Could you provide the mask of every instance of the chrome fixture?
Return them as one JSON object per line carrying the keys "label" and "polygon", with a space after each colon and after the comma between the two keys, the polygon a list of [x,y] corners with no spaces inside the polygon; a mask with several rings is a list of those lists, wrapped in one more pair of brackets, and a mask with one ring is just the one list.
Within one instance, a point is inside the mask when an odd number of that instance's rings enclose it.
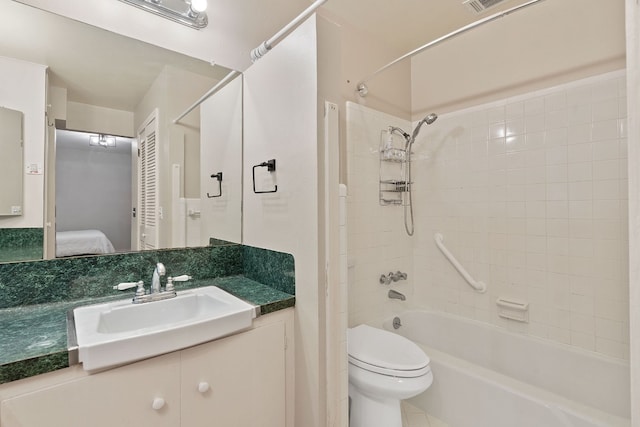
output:
{"label": "chrome fixture", "polygon": [[205,11],[207,7],[207,0],[119,0],[139,8],[195,29],[200,29],[205,28],[208,24],[208,18]]}
{"label": "chrome fixture", "polygon": [[405,301],[406,299],[405,295],[392,289],[388,291],[388,297],[391,299],[398,299],[402,301]]}
{"label": "chrome fixture", "polygon": [[412,133],[411,138],[407,140],[407,144],[411,143],[412,144],[419,133],[422,126],[425,124],[429,125],[435,122],[438,117],[436,113],[430,113],[417,124],[416,127]]}
{"label": "chrome fixture", "polygon": [[112,147],[116,147],[116,137],[109,135],[100,134],[96,135],[89,135],[89,146],[100,146],[106,148]]}
{"label": "chrome fixture", "polygon": [[399,280],[407,280],[407,273],[403,273],[399,271],[398,271],[392,275],[392,280],[395,282]]}
{"label": "chrome fixture", "polygon": [[[431,113],[421,120],[416,126],[410,138],[406,140],[406,164],[407,182],[412,182],[412,177],[411,158],[412,146],[420,131],[421,127],[425,124],[429,125],[435,122],[438,117],[435,113]],[[409,186],[408,197],[408,204],[404,204],[404,224],[407,235],[413,236],[415,230],[412,197],[412,186]]]}
{"label": "chrome fixture", "polygon": [[391,126],[389,128],[389,133],[391,134],[396,133],[402,136],[405,140],[404,160],[403,161],[406,165],[406,175],[404,181],[407,184],[399,190],[408,193],[408,203],[403,203],[404,209],[404,223],[406,232],[411,237],[414,233],[414,219],[412,201],[412,182],[411,163],[412,147],[421,129],[424,124],[430,125],[436,121],[439,115],[431,113],[418,122],[411,135],[399,127]]}
{"label": "chrome fixture", "polygon": [[392,325],[394,329],[398,329],[402,326],[401,321],[402,320],[398,317],[395,317],[394,316]]}
{"label": "chrome fixture", "polygon": [[161,286],[160,277],[165,276],[166,272],[165,266],[161,263],[157,263],[152,276],[151,289],[151,294],[157,293],[161,291]]}
{"label": "chrome fixture", "polygon": [[166,274],[166,269],[162,263],[157,263],[152,276],[152,280],[150,289],[148,294],[144,286],[144,281],[120,283],[112,288],[116,290],[122,290],[129,289],[133,287],[137,287],[134,297],[132,301],[135,304],[157,301],[172,298],[177,296],[174,285],[174,282],[181,282],[190,280],[193,278],[188,275],[184,275],[173,277],[168,277],[166,285],[164,290],[162,290],[160,278]]}
{"label": "chrome fixture", "polygon": [[387,275],[383,274],[380,276],[379,281],[380,284],[388,285],[392,282],[396,282],[400,280],[406,280],[407,278],[407,273],[403,273],[399,271],[398,271],[394,273],[390,271]]}

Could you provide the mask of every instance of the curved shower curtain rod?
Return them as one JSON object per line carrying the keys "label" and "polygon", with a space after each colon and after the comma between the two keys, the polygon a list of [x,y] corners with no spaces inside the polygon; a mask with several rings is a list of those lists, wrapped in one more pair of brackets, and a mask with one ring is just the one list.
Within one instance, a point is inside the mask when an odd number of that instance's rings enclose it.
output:
{"label": "curved shower curtain rod", "polygon": [[544,0],[531,0],[531,1],[515,7],[502,11],[481,19],[458,29],[423,45],[407,53],[385,65],[377,70],[372,74],[358,83],[356,90],[361,97],[365,97],[368,93],[368,89],[366,82],[377,76],[380,73],[394,65],[425,50],[453,37],[457,36],[486,23],[493,21],[530,6]]}
{"label": "curved shower curtain rod", "polygon": [[240,71],[232,70],[221,80],[213,87],[203,95],[189,107],[179,116],[173,120],[173,123],[176,124],[181,120],[188,114],[196,108],[206,100],[225,86],[237,76],[241,74]]}
{"label": "curved shower curtain rod", "polygon": [[259,45],[259,46],[253,49],[250,54],[252,62],[255,62],[265,55],[290,31],[295,28],[304,20],[323,4],[328,0],[316,0],[316,1],[273,36]]}

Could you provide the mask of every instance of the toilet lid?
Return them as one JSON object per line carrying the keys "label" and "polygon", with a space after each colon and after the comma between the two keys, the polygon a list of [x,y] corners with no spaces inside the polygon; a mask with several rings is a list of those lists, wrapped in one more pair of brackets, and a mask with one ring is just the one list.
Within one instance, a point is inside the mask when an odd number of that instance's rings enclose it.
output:
{"label": "toilet lid", "polygon": [[430,371],[429,365],[430,361],[428,357],[421,348],[406,338],[390,332],[365,325],[360,325],[347,330],[349,362],[364,369],[392,376],[413,377],[423,375]]}

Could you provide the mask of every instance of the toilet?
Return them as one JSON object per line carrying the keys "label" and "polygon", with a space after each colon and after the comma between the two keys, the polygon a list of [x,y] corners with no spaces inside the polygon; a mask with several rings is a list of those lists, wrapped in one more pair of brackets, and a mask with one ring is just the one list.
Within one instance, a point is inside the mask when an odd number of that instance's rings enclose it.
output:
{"label": "toilet", "polygon": [[433,375],[429,365],[430,361],[427,355],[413,342],[402,336],[366,325],[360,325],[347,330],[349,393],[351,402],[350,411],[350,427],[402,427],[400,401],[413,397],[425,391],[433,383]]}

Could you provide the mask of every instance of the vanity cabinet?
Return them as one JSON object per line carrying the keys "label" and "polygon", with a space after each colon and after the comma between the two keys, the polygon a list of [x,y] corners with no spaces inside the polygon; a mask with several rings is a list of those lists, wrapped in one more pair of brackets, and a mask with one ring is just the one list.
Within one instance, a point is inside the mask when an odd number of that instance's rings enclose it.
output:
{"label": "vanity cabinet", "polygon": [[[174,427],[180,425],[180,393],[178,387],[180,379],[180,356],[178,352],[159,357],[59,384],[51,384],[49,387],[2,401],[0,409],[0,426],[5,427],[19,427],[59,426],[78,427],[84,426],[101,427],[128,426],[142,426]],[[156,399],[164,399],[163,408],[153,409],[152,405]]]}
{"label": "vanity cabinet", "polygon": [[285,412],[285,336],[281,325],[273,324],[186,350],[182,352],[181,392],[182,400],[182,427],[234,426],[241,427],[281,427],[286,425]]}
{"label": "vanity cabinet", "polygon": [[0,386],[0,427],[30,427],[53,426],[78,427],[90,426],[95,427],[133,426],[138,427],[197,427],[201,426],[266,427],[293,426],[293,408],[285,403],[293,399],[293,347],[287,340],[293,333],[293,311],[288,309],[258,318],[250,330],[208,343],[106,371],[89,375],[78,366]]}

